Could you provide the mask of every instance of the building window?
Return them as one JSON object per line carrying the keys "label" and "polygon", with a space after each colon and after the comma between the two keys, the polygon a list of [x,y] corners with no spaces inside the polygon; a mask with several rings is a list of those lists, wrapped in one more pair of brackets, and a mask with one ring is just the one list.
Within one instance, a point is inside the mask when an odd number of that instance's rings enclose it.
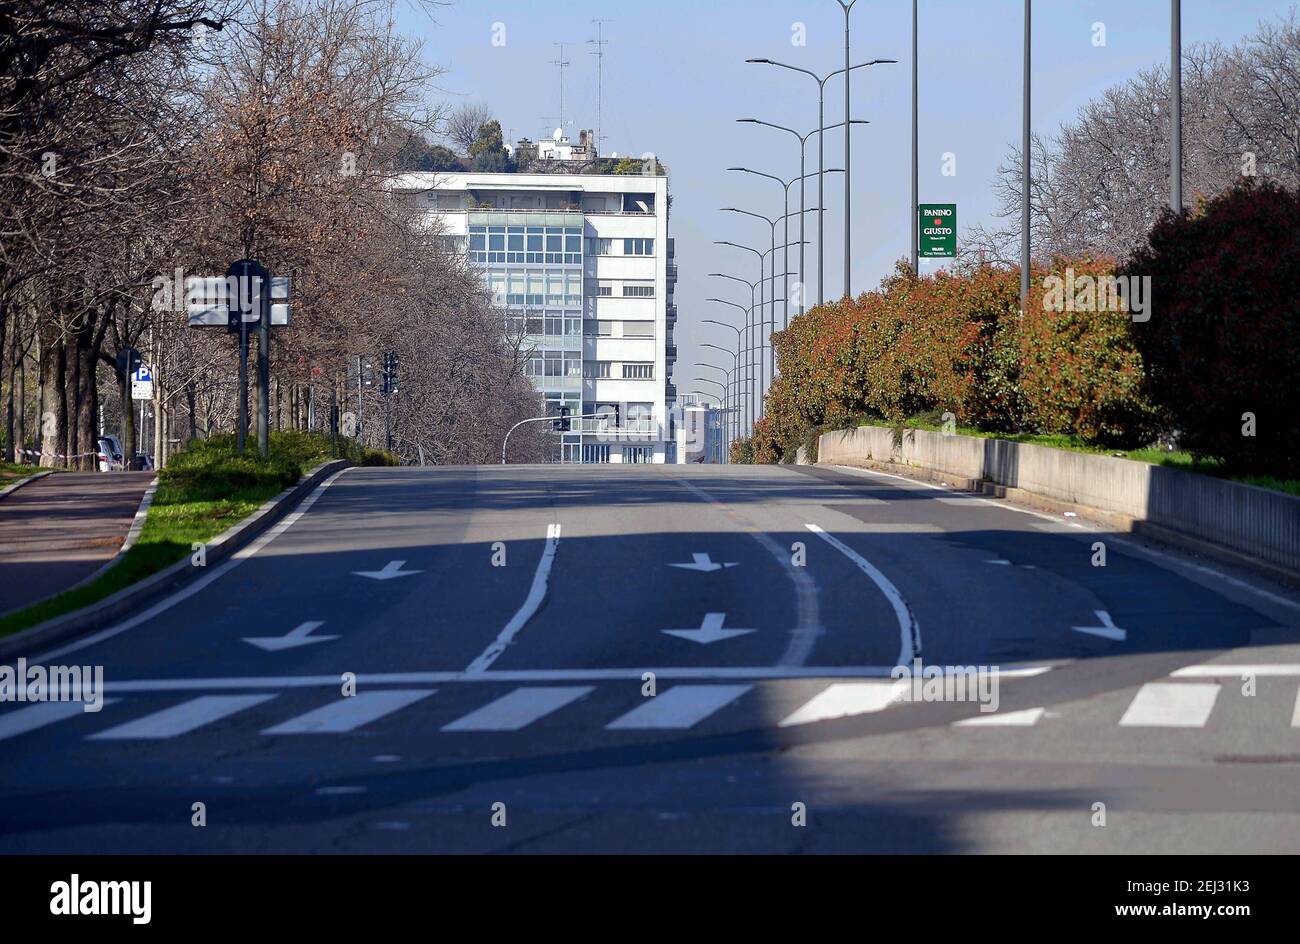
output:
{"label": "building window", "polygon": [[654,363],[623,363],[622,379],[631,379],[646,380],[653,379]]}
{"label": "building window", "polygon": [[625,238],[623,241],[623,251],[624,255],[654,255],[654,238]]}
{"label": "building window", "polygon": [[646,320],[648,321],[625,321],[623,324],[623,337],[652,338],[655,336],[655,322]]}
{"label": "building window", "polygon": [[593,445],[583,445],[583,463],[608,463],[610,455],[610,445]]}
{"label": "building window", "polygon": [[583,322],[583,332],[584,336],[593,337],[612,337],[614,321],[600,320],[588,319]]}
{"label": "building window", "polygon": [[588,379],[607,379],[611,377],[611,362],[607,361],[586,361],[583,366],[583,376]]}
{"label": "building window", "polygon": [[655,293],[653,283],[624,283],[623,288],[623,297],[654,297]]}
{"label": "building window", "polygon": [[587,255],[612,255],[612,239],[608,238],[587,238]]}
{"label": "building window", "polygon": [[622,462],[629,463],[643,464],[652,462],[653,456],[653,447],[647,446],[626,446],[622,448]]}

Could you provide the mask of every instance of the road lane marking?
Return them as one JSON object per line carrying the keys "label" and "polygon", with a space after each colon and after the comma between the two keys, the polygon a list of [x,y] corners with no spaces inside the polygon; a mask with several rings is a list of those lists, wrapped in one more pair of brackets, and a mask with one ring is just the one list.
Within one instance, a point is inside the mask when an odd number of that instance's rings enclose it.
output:
{"label": "road lane marking", "polygon": [[780,722],[778,727],[786,727],[880,711],[900,701],[907,692],[910,684],[906,681],[870,682],[833,683]]}
{"label": "road lane marking", "polygon": [[794,585],[796,608],[796,625],[790,630],[790,639],[786,649],[776,662],[781,667],[803,666],[811,656],[817,639],[821,632],[819,609],[818,586],[807,568],[792,566],[789,550],[783,547],[754,523],[722,501],[688,480],[678,478],[678,483],[706,502],[714,505],[745,528],[745,533],[765,548],[773,557],[782,571]]}
{"label": "road lane marking", "polygon": [[994,726],[1033,726],[1042,718],[1046,710],[1044,706],[1014,711],[982,714],[952,723],[953,727]]}
{"label": "road lane marking", "polygon": [[723,628],[726,614],[715,612],[706,613],[700,627],[692,628],[662,629],[663,633],[671,635],[701,644],[707,644],[755,632],[752,628]]}
{"label": "road lane marking", "polygon": [[751,685],[678,685],[659,695],[649,698],[645,702],[606,725],[608,730],[688,729],[735,701],[751,689]]}
{"label": "road lane marking", "polygon": [[869,577],[890,603],[894,611],[900,632],[900,648],[897,665],[909,665],[922,652],[920,627],[901,593],[890,580],[864,557],[816,524],[806,523],[806,528],[837,549]]}
{"label": "road lane marking", "polygon": [[203,726],[275,698],[273,694],[201,696],[90,736],[90,740],[168,739],[189,733]]}
{"label": "road lane marking", "polygon": [[538,564],[528,596],[522,605],[498,636],[466,669],[467,673],[483,673],[502,654],[515,637],[535,614],[545,599],[551,570],[556,553],[561,532],[561,526],[559,522],[548,525],[546,544]]}
{"label": "road lane marking", "polygon": [[[79,701],[45,702],[31,705],[0,715],[0,741],[15,737],[60,721],[87,713],[84,709],[84,703]],[[102,705],[111,704],[119,700],[105,698]]]}
{"label": "road lane marking", "polygon": [[[1206,565],[1196,563],[1173,554],[1160,551],[1112,533],[1106,533],[1106,540],[1122,546],[1135,556],[1144,556],[1168,562],[1166,569],[1183,568],[1211,576],[1236,588],[1253,594],[1272,603],[1300,611],[1300,600],[1292,599],[1270,591]],[[931,483],[875,470],[829,463],[828,467],[847,472],[896,479],[910,485],[941,491],[952,491]],[[1059,519],[1051,515],[984,497],[977,497],[973,499],[1006,510],[1052,522],[1058,525],[1064,524]],[[1104,533],[1099,528],[1085,529],[1094,534]],[[1058,535],[1070,533],[1057,530]],[[1083,528],[1077,523],[1071,527]]]}
{"label": "road lane marking", "polygon": [[1094,613],[1100,624],[1099,626],[1071,626],[1072,631],[1096,636],[1117,641],[1125,641],[1127,637],[1127,630],[1115,626],[1107,610],[1094,610]]}
{"label": "road lane marking", "polygon": [[354,571],[353,574],[375,580],[380,581],[421,573],[422,571],[413,569],[409,570],[402,569],[406,562],[405,560],[390,560],[383,568],[377,571]]}
{"label": "road lane marking", "polygon": [[101,631],[29,659],[30,663],[49,663],[67,654],[116,636],[144,623],[197,593],[260,551],[300,519],[335,481],[354,466],[339,470],[327,478],[293,511],[257,539],[206,574],[137,615]]}
{"label": "road lane marking", "polygon": [[1134,698],[1118,724],[1122,726],[1170,727],[1203,727],[1211,714],[1221,686],[1216,683],[1148,683],[1143,685]]}
{"label": "road lane marking", "polygon": [[408,690],[394,690],[362,692],[352,696],[339,698],[335,701],[263,731],[265,735],[310,734],[319,733],[347,733],[432,695],[436,690],[430,689]]}
{"label": "road lane marking", "polygon": [[534,686],[519,688],[468,714],[442,727],[442,731],[517,731],[581,698],[594,690],[593,686],[545,687]]}
{"label": "road lane marking", "polygon": [[[593,669],[584,668],[529,670],[495,670],[486,672],[444,671],[358,674],[356,683],[363,686],[396,685],[431,685],[466,682],[475,683],[505,683],[617,681],[641,681],[644,673],[652,673],[659,679],[688,681],[701,680],[748,680],[890,678],[897,666],[858,665],[854,666],[660,667],[649,666]],[[105,691],[114,694],[253,689],[337,688],[341,681],[339,675],[312,675],[308,676],[259,676],[129,680],[105,683]],[[1034,677],[1052,671],[1053,665],[999,669],[999,677],[1003,679]]]}
{"label": "road lane marking", "polygon": [[704,572],[712,572],[722,569],[738,566],[737,562],[713,562],[707,552],[693,552],[692,556],[693,560],[689,563],[671,563],[667,565],[671,567]]}
{"label": "road lane marking", "polygon": [[1250,664],[1225,664],[1209,663],[1181,668],[1171,673],[1171,677],[1186,678],[1243,677],[1247,676],[1266,677],[1300,677],[1300,663]]}
{"label": "road lane marking", "polygon": [[280,651],[328,641],[336,640],[341,637],[334,635],[312,636],[313,631],[323,625],[323,621],[309,621],[303,623],[283,636],[275,637],[244,637],[242,641],[269,652]]}
{"label": "road lane marking", "polygon": [[1298,689],[1291,724],[1294,727],[1300,727],[1300,689]]}

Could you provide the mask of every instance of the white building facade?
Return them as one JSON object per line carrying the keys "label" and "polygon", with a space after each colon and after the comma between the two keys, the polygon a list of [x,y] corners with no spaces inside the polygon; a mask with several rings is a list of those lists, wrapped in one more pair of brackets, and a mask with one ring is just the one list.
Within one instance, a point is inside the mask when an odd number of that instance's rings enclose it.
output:
{"label": "white building facade", "polygon": [[553,415],[566,406],[575,418],[568,433],[554,433],[552,461],[571,463],[661,463],[675,460],[676,443],[672,412],[677,393],[669,382],[677,353],[672,336],[677,314],[673,298],[676,270],[668,228],[668,177],[649,174],[548,173],[465,173],[408,173],[397,188],[439,220],[443,234],[481,270],[512,338],[520,337],[529,353],[528,374]]}

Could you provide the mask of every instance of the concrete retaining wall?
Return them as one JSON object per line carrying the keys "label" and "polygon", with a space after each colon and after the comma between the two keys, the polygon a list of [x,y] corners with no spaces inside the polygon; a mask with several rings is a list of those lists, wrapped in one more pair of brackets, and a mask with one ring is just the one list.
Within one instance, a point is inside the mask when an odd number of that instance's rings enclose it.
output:
{"label": "concrete retaining wall", "polygon": [[819,463],[830,464],[868,461],[917,467],[1024,491],[1058,501],[1081,505],[1145,522],[1219,546],[1293,573],[1300,573],[1300,497],[1189,472],[1120,458],[1078,453],[1003,440],[907,430],[900,446],[895,446],[892,430],[876,426],[822,434],[819,443]]}

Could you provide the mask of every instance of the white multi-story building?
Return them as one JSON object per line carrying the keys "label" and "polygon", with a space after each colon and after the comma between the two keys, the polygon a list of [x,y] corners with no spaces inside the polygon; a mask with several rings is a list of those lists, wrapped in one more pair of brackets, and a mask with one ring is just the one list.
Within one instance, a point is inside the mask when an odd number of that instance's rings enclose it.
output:
{"label": "white multi-story building", "polygon": [[671,462],[676,448],[672,417],[676,393],[669,380],[677,354],[672,335],[677,315],[672,295],[677,273],[668,228],[668,182],[659,165],[651,160],[653,173],[618,174],[594,172],[612,167],[612,162],[570,159],[538,161],[548,172],[494,173],[421,173],[404,175],[398,188],[439,218],[443,234],[482,271],[512,337],[522,336],[530,353],[528,373],[553,415],[566,405],[571,416],[600,415],[571,421],[571,432],[555,434],[553,460],[572,463]]}

